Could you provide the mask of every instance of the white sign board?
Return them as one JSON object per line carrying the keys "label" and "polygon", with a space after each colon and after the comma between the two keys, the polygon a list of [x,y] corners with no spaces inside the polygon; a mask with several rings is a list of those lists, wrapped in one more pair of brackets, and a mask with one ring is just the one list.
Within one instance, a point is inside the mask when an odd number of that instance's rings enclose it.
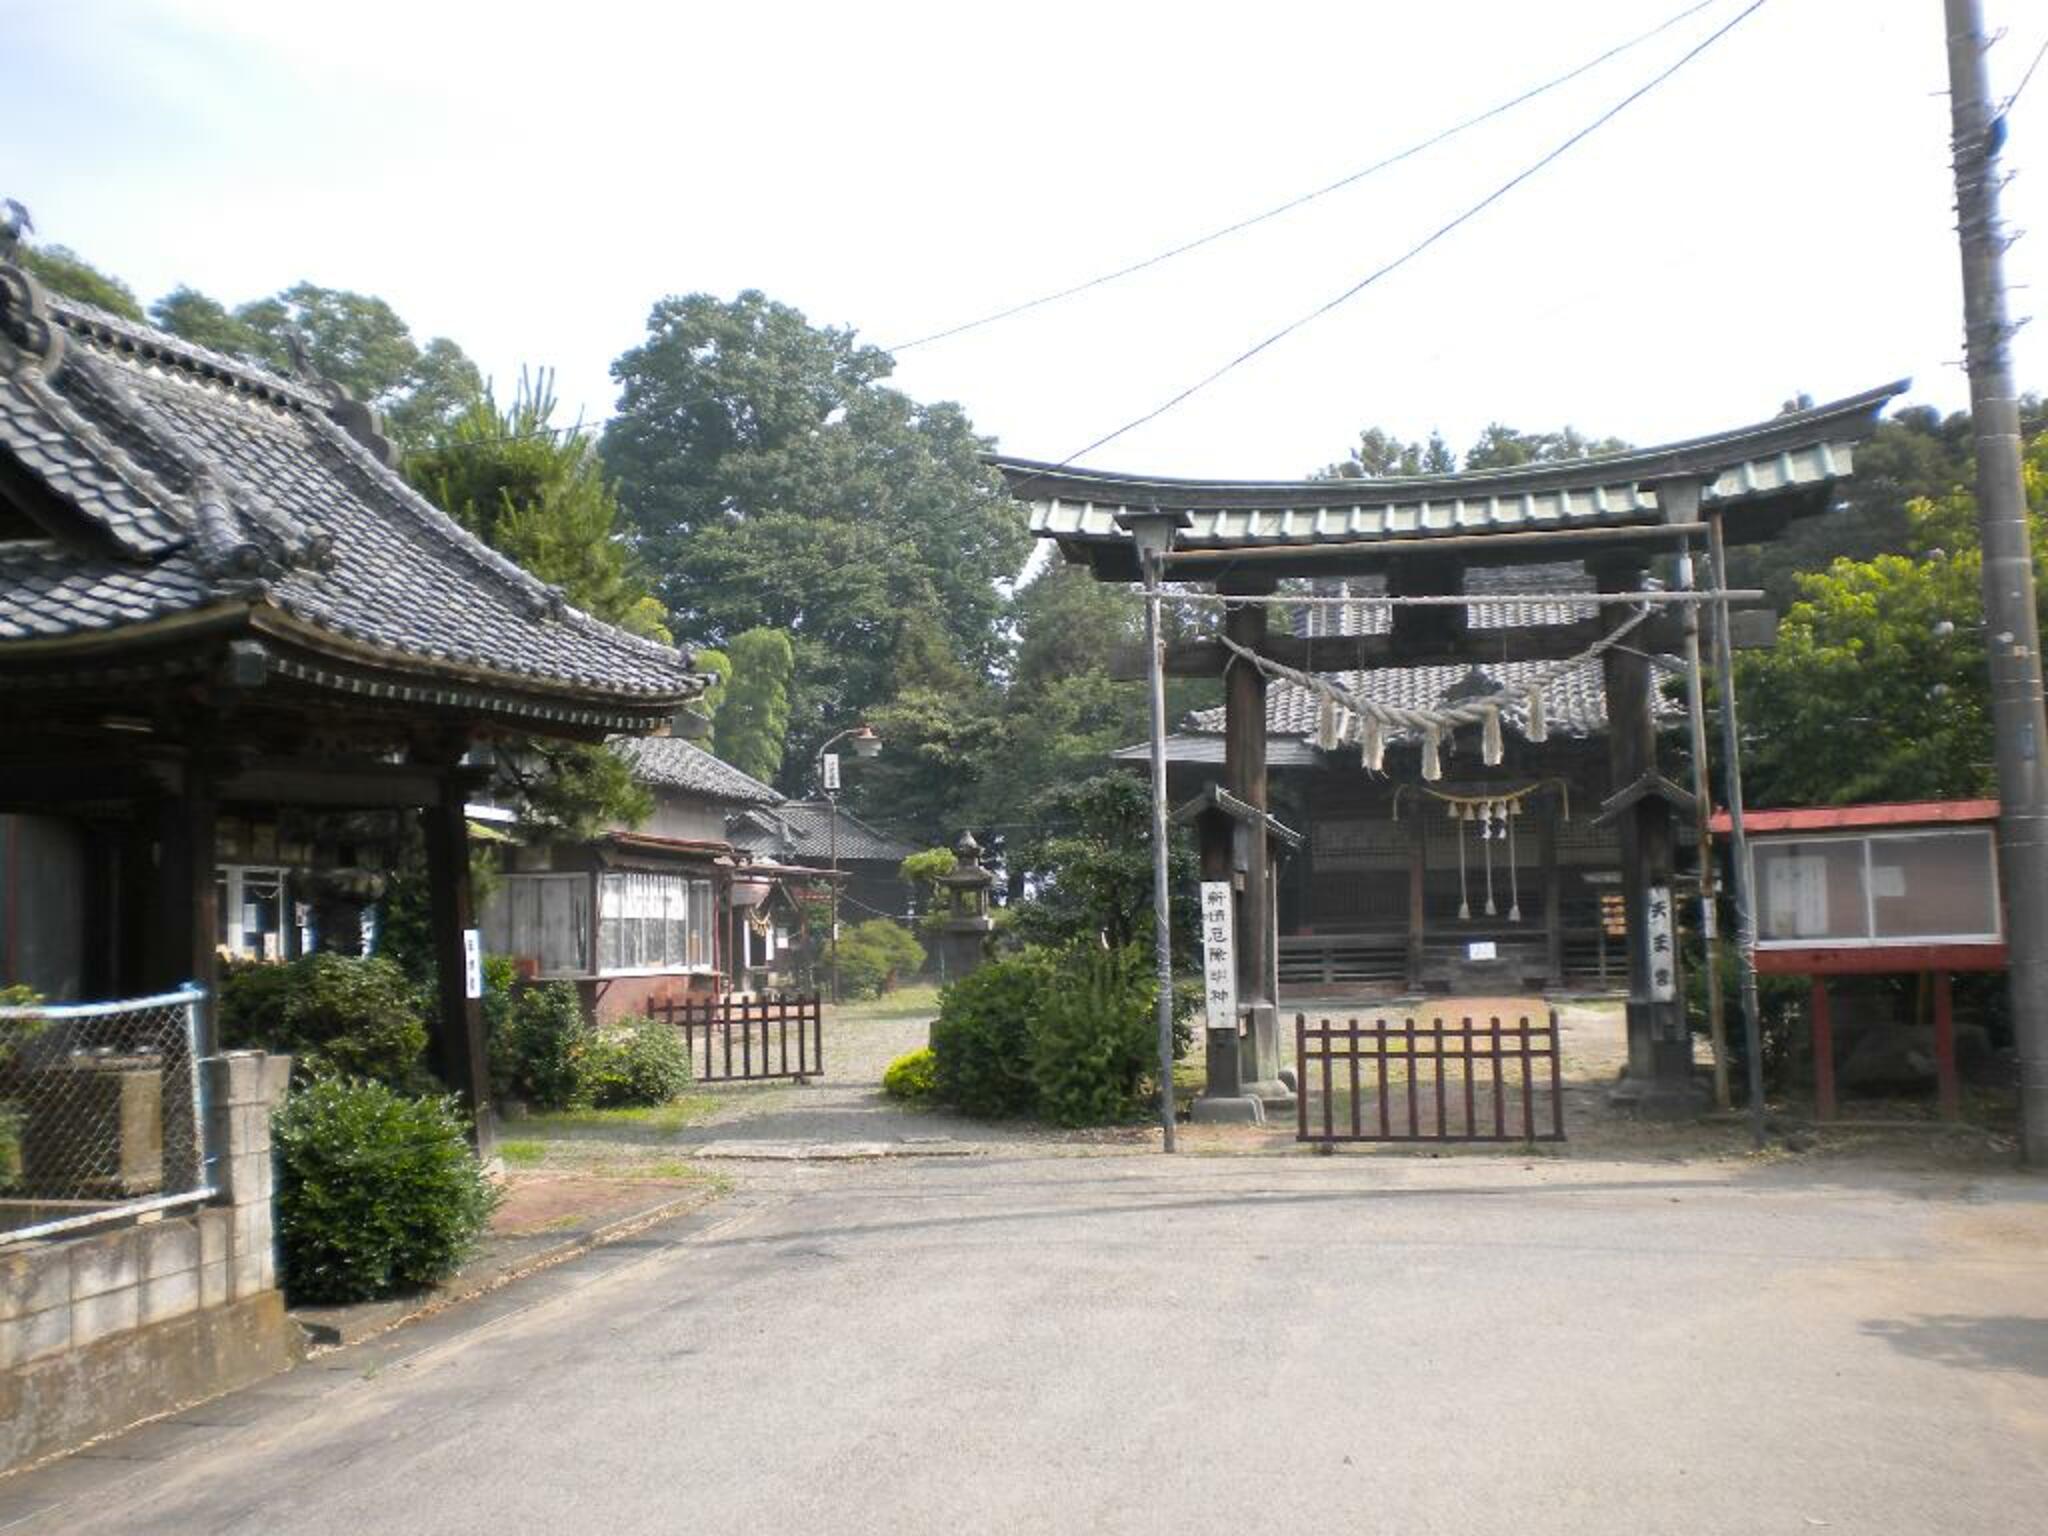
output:
{"label": "white sign board", "polygon": [[837,793],[841,787],[839,753],[825,753],[822,758],[822,788],[829,793]]}
{"label": "white sign board", "polygon": [[463,937],[465,997],[473,1000],[483,996],[483,975],[481,935],[478,929],[464,929]]}
{"label": "white sign board", "polygon": [[1201,922],[1207,1029],[1237,1032],[1237,1008],[1233,935],[1233,893],[1229,881],[1203,881],[1200,886]]}
{"label": "white sign board", "polygon": [[1676,961],[1673,912],[1670,887],[1664,885],[1651,885],[1647,892],[1645,904],[1645,941],[1648,947],[1652,1001],[1669,1002],[1676,999]]}
{"label": "white sign board", "polygon": [[1492,961],[1498,959],[1497,941],[1469,941],[1467,947],[1468,953],[1467,958],[1471,961]]}

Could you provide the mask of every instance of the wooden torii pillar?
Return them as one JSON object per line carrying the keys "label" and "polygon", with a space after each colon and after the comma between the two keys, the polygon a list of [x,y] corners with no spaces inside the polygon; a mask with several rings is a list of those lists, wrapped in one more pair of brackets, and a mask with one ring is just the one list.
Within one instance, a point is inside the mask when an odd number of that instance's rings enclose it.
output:
{"label": "wooden torii pillar", "polygon": [[[1293,1095],[1277,1075],[1282,1065],[1276,986],[1277,891],[1263,814],[1268,812],[1266,676],[1255,666],[1234,663],[1225,668],[1225,790],[1262,815],[1262,820],[1243,824],[1242,886],[1236,904],[1238,1002],[1242,1025],[1237,1093],[1262,1100],[1270,1109],[1292,1111]],[[1225,609],[1224,632],[1235,643],[1262,654],[1267,650],[1268,608],[1259,602]],[[1265,598],[1276,589],[1273,580],[1255,579],[1218,584],[1222,594]]]}
{"label": "wooden torii pillar", "polygon": [[[1648,655],[1624,641],[1602,653],[1613,791],[1596,820],[1617,826],[1621,847],[1623,896],[1628,938],[1627,1070],[1615,1096],[1651,1112],[1678,1113],[1696,1109],[1682,971],[1679,961],[1676,899],[1674,810],[1695,811],[1694,798],[1657,774],[1653,683]],[[1627,557],[1597,563],[1592,567],[1601,592],[1639,591],[1645,572],[1638,559]],[[1629,606],[1616,604],[1604,608],[1610,633],[1630,620]]]}

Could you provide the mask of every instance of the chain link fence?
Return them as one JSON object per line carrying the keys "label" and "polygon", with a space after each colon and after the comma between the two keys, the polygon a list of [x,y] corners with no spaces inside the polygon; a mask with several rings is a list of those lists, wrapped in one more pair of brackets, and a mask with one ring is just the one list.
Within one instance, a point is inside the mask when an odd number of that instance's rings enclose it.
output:
{"label": "chain link fence", "polygon": [[202,992],[195,989],[141,999],[80,1005],[34,1005],[0,1008],[0,1245],[204,1198],[209,1184],[202,1082],[196,1066]]}

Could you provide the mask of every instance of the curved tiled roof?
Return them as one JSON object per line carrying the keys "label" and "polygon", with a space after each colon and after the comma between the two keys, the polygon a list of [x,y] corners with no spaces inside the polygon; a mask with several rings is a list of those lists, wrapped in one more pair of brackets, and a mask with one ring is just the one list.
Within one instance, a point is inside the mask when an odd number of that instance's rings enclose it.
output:
{"label": "curved tiled roof", "polygon": [[[825,802],[785,801],[774,806],[749,810],[731,825],[731,840],[737,848],[782,859],[822,865],[831,854],[831,809]],[[838,856],[841,863],[883,861],[895,866],[918,850],[869,826],[841,807],[837,815]]]}
{"label": "curved tiled roof", "polygon": [[1175,552],[1394,543],[1473,535],[1551,533],[1650,527],[1667,521],[1658,483],[1681,478],[1701,484],[1700,505],[1709,510],[1780,497],[1801,498],[1852,472],[1854,444],[1870,434],[1878,411],[1907,385],[1903,381],[1735,430],[1666,445],[1579,460],[1443,476],[1294,482],[1197,480],[1099,471],[1019,459],[993,457],[1014,495],[1030,504],[1030,529],[1074,548],[1130,543],[1118,515],[1162,510],[1189,514],[1176,539]]}
{"label": "curved tiled roof", "polygon": [[687,791],[708,799],[737,805],[771,805],[784,801],[778,791],[680,737],[658,736],[644,738],[622,737],[609,744],[627,763],[636,781],[649,786]]}
{"label": "curved tiled roof", "polygon": [[642,715],[672,710],[702,691],[686,654],[623,632],[575,608],[419,496],[390,466],[370,414],[335,391],[322,391],[72,301],[45,296],[20,269],[0,262],[0,458],[40,493],[20,506],[50,537],[0,543],[0,660],[120,633],[125,627],[207,613],[365,667]]}

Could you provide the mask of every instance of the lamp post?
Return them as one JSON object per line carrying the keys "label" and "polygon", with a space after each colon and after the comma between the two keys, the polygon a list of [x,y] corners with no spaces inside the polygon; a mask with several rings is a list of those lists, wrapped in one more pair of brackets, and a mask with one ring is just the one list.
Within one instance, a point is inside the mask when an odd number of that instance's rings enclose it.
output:
{"label": "lamp post", "polygon": [[830,861],[829,970],[831,998],[835,1005],[840,1001],[837,953],[839,894],[839,850],[837,821],[838,763],[830,749],[840,741],[850,739],[857,757],[870,760],[878,755],[882,746],[881,738],[868,724],[863,723],[840,731],[827,739],[818,750],[815,757],[819,781],[828,803]]}
{"label": "lamp post", "polygon": [[1192,521],[1186,511],[1165,512],[1155,506],[1144,512],[1125,511],[1116,520],[1131,535],[1137,554],[1145,591],[1150,717],[1150,759],[1160,1109],[1165,1153],[1176,1150],[1176,1108],[1173,1081],[1173,990],[1166,769],[1164,680],[1160,606],[1160,586],[1165,558],[1173,543],[1175,531]]}

